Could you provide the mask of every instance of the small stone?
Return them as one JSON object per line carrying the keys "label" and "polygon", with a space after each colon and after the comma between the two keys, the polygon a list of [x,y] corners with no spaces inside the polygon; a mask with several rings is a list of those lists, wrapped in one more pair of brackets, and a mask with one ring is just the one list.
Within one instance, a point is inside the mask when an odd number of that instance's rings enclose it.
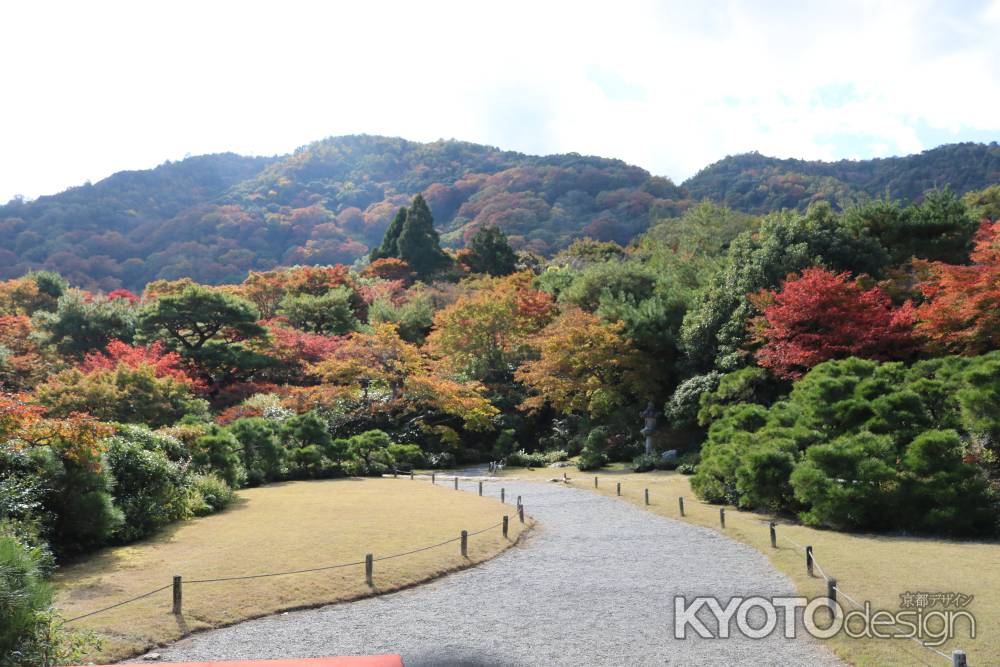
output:
{"label": "small stone", "polygon": [[156,661],[161,659],[161,654],[153,652],[154,653],[150,653],[146,654],[141,658],[145,661]]}

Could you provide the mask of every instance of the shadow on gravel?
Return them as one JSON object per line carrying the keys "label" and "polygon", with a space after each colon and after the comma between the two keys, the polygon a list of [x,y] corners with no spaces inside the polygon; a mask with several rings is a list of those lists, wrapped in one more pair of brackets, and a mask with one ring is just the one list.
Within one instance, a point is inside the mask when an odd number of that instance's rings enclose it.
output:
{"label": "shadow on gravel", "polygon": [[480,656],[472,657],[456,657],[452,655],[444,656],[433,654],[423,654],[419,655],[404,655],[404,664],[408,667],[513,667],[514,663],[507,659],[499,659]]}

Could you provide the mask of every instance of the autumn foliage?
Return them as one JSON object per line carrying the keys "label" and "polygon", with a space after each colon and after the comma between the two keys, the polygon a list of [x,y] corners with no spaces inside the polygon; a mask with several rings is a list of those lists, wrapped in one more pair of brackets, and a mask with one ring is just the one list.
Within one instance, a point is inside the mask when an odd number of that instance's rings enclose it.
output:
{"label": "autumn foliage", "polygon": [[807,370],[824,361],[854,356],[878,360],[900,359],[911,355],[916,347],[913,335],[914,313],[909,303],[895,309],[889,299],[877,286],[867,290],[846,273],[836,274],[823,269],[813,268],[804,270],[801,276],[788,278],[781,291],[766,291],[757,295],[753,301],[764,313],[752,324],[756,342],[763,344],[756,352],[757,362],[781,378],[794,379],[802,376]]}
{"label": "autumn foliage", "polygon": [[361,275],[367,277],[372,277],[390,281],[401,281],[408,282],[412,277],[412,270],[408,264],[403,260],[392,257],[386,257],[377,259],[369,264],[364,270]]}
{"label": "autumn foliage", "polygon": [[461,297],[452,304],[438,311],[434,320],[434,329],[428,340],[429,349],[455,371],[464,372],[477,379],[486,381],[504,379],[530,352],[527,338],[539,331],[551,321],[555,314],[556,307],[551,295],[531,287],[531,274],[523,273],[500,279],[485,280],[476,291]]}
{"label": "autumn foliage", "polygon": [[88,373],[99,371],[111,371],[122,365],[135,369],[145,365],[151,367],[157,378],[171,378],[179,383],[202,388],[202,382],[191,375],[187,365],[181,355],[175,352],[167,351],[162,343],[157,341],[147,346],[134,346],[114,339],[107,346],[106,350],[87,353],[80,367],[81,372]]}
{"label": "autumn foliage", "polygon": [[643,373],[644,359],[622,335],[623,323],[607,323],[594,315],[571,306],[529,341],[537,351],[539,359],[529,361],[519,368],[515,377],[530,389],[531,395],[521,404],[524,409],[535,411],[547,405],[564,414],[579,412],[598,418],[606,415],[616,408],[652,389],[653,379]]}
{"label": "autumn foliage", "polygon": [[0,348],[6,349],[6,355],[0,359],[0,389],[13,390],[28,390],[45,376],[47,372],[43,353],[34,337],[30,319],[23,315],[12,315],[10,316],[0,316]]}
{"label": "autumn foliage", "polygon": [[984,221],[977,236],[975,250],[971,253],[972,265],[954,265],[941,262],[918,262],[918,270],[928,276],[919,287],[928,300],[917,309],[917,331],[927,339],[928,348],[935,353],[981,354],[1000,347],[1000,222]]}

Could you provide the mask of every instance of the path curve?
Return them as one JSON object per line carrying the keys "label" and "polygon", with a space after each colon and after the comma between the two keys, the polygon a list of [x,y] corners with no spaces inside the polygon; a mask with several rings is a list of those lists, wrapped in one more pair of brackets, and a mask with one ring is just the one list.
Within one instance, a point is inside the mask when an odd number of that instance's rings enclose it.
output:
{"label": "path curve", "polygon": [[[521,495],[528,513],[540,523],[522,544],[485,563],[415,588],[354,602],[273,616],[195,635],[157,652],[167,661],[222,660],[401,653],[407,667],[570,665],[809,665],[813,667],[842,664],[818,642],[774,636],[761,639],[673,639],[674,595],[716,595],[725,603],[732,595],[794,595],[794,586],[756,550],[701,527],[660,517],[627,503],[560,484],[507,480],[486,482],[484,494],[498,496],[503,485],[510,501]],[[475,491],[475,482],[463,482],[463,490]]]}

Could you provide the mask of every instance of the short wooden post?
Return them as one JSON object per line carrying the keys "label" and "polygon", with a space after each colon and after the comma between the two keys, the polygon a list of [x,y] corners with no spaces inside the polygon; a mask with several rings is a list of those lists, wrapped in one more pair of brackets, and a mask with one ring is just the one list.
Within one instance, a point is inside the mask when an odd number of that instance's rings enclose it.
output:
{"label": "short wooden post", "polygon": [[432,471],[432,484],[436,484],[436,473],[433,473]]}
{"label": "short wooden post", "polygon": [[500,494],[501,503],[505,503],[505,489],[501,487]]}
{"label": "short wooden post", "polygon": [[502,531],[504,538],[508,538],[509,522],[509,515],[504,515],[502,519]]}
{"label": "short wooden post", "polygon": [[410,479],[411,481],[414,480],[414,473],[411,469],[410,474]]}
{"label": "short wooden post", "polygon": [[519,495],[518,494],[516,502],[516,506],[520,507],[522,504],[521,496]]}
{"label": "short wooden post", "polygon": [[720,525],[723,530],[725,527],[725,510],[724,508],[720,508],[719,513],[720,521]]}
{"label": "short wooden post", "polygon": [[598,478],[596,475],[594,478],[594,487],[595,489],[598,488]]}
{"label": "short wooden post", "polygon": [[829,605],[831,613],[835,614],[835,606],[837,602],[837,581],[834,577],[827,580],[827,596],[829,600]]}
{"label": "short wooden post", "polygon": [[468,534],[467,530],[461,530],[461,554],[463,557],[467,557],[468,551]]}
{"label": "short wooden post", "polygon": [[813,559],[813,550],[812,546],[806,546],[806,564],[807,572],[810,576],[814,576]]}
{"label": "short wooden post", "polygon": [[454,478],[454,489],[457,490],[458,490],[458,478],[457,474]]}
{"label": "short wooden post", "polygon": [[678,497],[679,505],[680,516],[683,517],[685,516],[684,499],[683,497]]}
{"label": "short wooden post", "polygon": [[644,488],[645,505],[649,505],[650,504],[649,499],[649,491],[647,487],[645,490]]}
{"label": "short wooden post", "polygon": [[373,554],[366,554],[365,561],[365,570],[366,582],[368,586],[373,586]]}
{"label": "short wooden post", "polygon": [[777,548],[776,537],[776,524],[773,522],[769,522],[769,527],[770,539],[772,548]]}
{"label": "short wooden post", "polygon": [[616,495],[619,496],[621,495],[621,482],[617,482],[616,489]]}
{"label": "short wooden post", "polygon": [[954,650],[952,656],[953,667],[968,667],[967,659],[965,651],[960,650]]}
{"label": "short wooden post", "polygon": [[173,578],[173,604],[172,613],[175,615],[182,615],[182,577],[176,574]]}
{"label": "short wooden post", "polygon": [[523,505],[518,505],[517,512],[518,510],[519,519],[522,524],[524,523],[524,510]]}
{"label": "short wooden post", "polygon": [[483,495],[483,482],[479,480],[478,485],[478,495],[481,496]]}

